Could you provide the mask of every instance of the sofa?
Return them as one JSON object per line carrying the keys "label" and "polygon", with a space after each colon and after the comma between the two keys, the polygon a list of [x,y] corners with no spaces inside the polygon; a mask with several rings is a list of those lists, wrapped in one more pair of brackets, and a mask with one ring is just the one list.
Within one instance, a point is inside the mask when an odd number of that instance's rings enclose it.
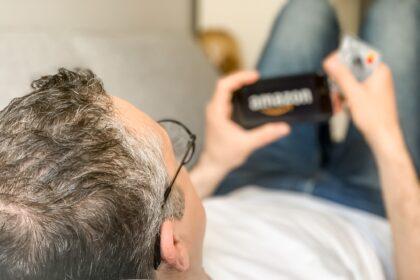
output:
{"label": "sofa", "polygon": [[[0,11],[0,107],[3,108],[12,98],[30,93],[30,82],[42,75],[54,73],[60,67],[73,68],[77,67],[90,68],[102,79],[108,93],[126,99],[157,120],[163,118],[174,118],[183,122],[198,135],[198,151],[201,147],[204,129],[204,107],[211,96],[217,75],[191,36],[188,21],[189,1],[177,0],[177,5],[170,5],[168,0],[155,0],[125,1],[123,7],[120,0],[89,0],[91,12],[86,10],[83,0],[73,1],[70,9],[70,1],[52,1],[48,0],[24,1],[37,4],[26,8],[22,0],[0,0],[0,5],[5,8]],[[93,7],[95,1],[101,8],[100,14]],[[107,18],[118,22],[113,25],[107,22]],[[159,15],[164,15],[165,19],[154,19]],[[141,17],[152,12],[153,16]],[[69,15],[77,15],[77,19]],[[92,20],[96,16],[98,21]],[[132,11],[137,9],[138,13]]]}

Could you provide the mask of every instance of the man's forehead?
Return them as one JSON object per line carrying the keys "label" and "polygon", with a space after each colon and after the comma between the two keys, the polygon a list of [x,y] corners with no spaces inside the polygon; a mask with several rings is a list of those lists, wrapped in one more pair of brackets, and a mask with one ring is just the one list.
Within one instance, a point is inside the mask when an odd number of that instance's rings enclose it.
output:
{"label": "man's forehead", "polygon": [[112,96],[114,106],[117,111],[118,115],[124,123],[130,130],[134,130],[134,132],[139,134],[139,135],[144,136],[144,131],[149,131],[151,130],[157,134],[163,139],[165,138],[164,132],[161,126],[150,117],[146,114],[133,105],[127,101],[118,97]]}
{"label": "man's forehead", "polygon": [[114,106],[117,111],[118,117],[122,120],[124,125],[130,130],[135,133],[137,137],[150,137],[150,132],[159,138],[162,143],[162,147],[164,150],[164,157],[172,148],[171,142],[167,133],[163,127],[161,126],[149,116],[133,105],[127,101],[116,96],[112,96]]}

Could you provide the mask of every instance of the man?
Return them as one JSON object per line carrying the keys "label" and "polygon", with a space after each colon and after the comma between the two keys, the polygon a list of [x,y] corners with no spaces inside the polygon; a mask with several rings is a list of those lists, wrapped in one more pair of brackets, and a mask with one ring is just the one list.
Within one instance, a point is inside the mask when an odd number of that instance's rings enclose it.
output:
{"label": "man", "polygon": [[[178,279],[207,279],[202,265],[202,247],[205,225],[204,211],[188,174],[182,166],[191,156],[194,145],[194,136],[179,123],[166,120],[159,125],[125,101],[107,95],[98,79],[89,71],[70,71],[62,69],[58,74],[44,77],[33,83],[34,91],[28,95],[14,100],[0,114],[0,157],[1,161],[0,192],[0,273],[1,279],[112,279],[147,278]],[[420,224],[420,192],[415,171],[403,139],[397,116],[391,73],[384,64],[363,84],[358,83],[336,57],[332,56],[325,63],[326,70],[344,91],[356,124],[372,147],[378,164],[395,241],[397,270],[402,279],[415,279],[420,275],[416,264],[420,251],[418,239]],[[201,194],[210,193],[225,174],[245,161],[253,151],[289,133],[290,128],[284,124],[270,124],[251,131],[243,130],[229,120],[231,92],[258,79],[258,73],[239,73],[220,82],[208,110],[208,123],[205,149],[196,168],[192,172],[192,178]],[[170,140],[171,130],[185,131],[186,141],[179,153]]]}
{"label": "man", "polygon": [[[139,278],[186,279],[207,279],[202,266],[202,246],[205,223],[203,208],[185,169],[179,169],[168,136],[161,126],[125,101],[107,95],[98,79],[89,71],[72,72],[62,69],[58,74],[44,77],[33,83],[34,91],[28,95],[14,100],[0,113],[1,141],[1,192],[0,271],[1,279],[116,279]],[[391,224],[393,228],[398,272],[402,279],[413,279],[420,275],[416,265],[420,252],[418,236],[420,227],[420,191],[414,168],[403,140],[397,118],[391,72],[383,64],[365,84],[359,84],[334,55],[325,62],[326,70],[341,86],[348,99],[356,124],[373,147],[380,171]],[[229,120],[231,92],[243,85],[254,82],[258,77],[255,72],[238,74],[221,81],[208,110],[207,146],[193,175],[194,180],[212,185],[216,177],[242,162],[254,150],[288,133],[290,128],[284,124],[270,124],[252,131],[244,131]],[[219,145],[228,145],[224,151],[233,153],[221,155]],[[378,116],[386,117],[386,122],[378,120]],[[207,171],[199,172],[204,163]]]}

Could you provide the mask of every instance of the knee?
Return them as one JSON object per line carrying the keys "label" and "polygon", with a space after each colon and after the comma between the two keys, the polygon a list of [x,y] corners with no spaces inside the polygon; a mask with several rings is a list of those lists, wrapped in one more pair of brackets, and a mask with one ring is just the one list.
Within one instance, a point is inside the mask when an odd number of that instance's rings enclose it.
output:
{"label": "knee", "polygon": [[[320,61],[332,50],[336,48],[338,43],[339,29],[335,13],[328,0],[289,0],[285,8],[281,10],[275,21],[258,65],[259,70],[263,76],[270,76],[274,75],[316,71],[320,68]],[[289,67],[278,67],[280,63]]]}
{"label": "knee", "polygon": [[294,20],[297,26],[304,26],[309,29],[313,29],[322,30],[326,27],[331,26],[331,23],[336,23],[336,17],[334,9],[330,4],[328,0],[289,0],[288,3],[282,12],[280,12],[281,16],[278,17],[277,22],[280,21],[279,18],[282,17],[286,20],[290,21]]}
{"label": "knee", "polygon": [[318,43],[327,37],[330,38],[338,35],[339,31],[338,23],[335,12],[328,0],[289,0],[286,6],[278,15],[275,21],[272,31],[271,38],[282,37],[282,38],[286,37],[287,42],[281,42],[290,46],[299,46],[299,48],[306,46],[313,46],[312,42]]}
{"label": "knee", "polygon": [[420,22],[420,1],[416,0],[376,0],[372,5],[366,19],[366,23],[371,25],[383,31],[379,33],[386,33],[392,36],[398,35],[396,39],[401,35],[406,34],[415,37]]}
{"label": "knee", "polygon": [[333,15],[334,13],[334,9],[332,5],[330,4],[330,0],[288,0],[287,2],[286,9],[296,9],[306,14],[314,14]]}

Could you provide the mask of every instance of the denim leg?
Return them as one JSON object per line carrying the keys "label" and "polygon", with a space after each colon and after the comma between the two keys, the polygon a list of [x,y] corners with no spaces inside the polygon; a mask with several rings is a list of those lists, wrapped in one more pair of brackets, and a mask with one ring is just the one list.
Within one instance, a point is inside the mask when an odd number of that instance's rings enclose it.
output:
{"label": "denim leg", "polygon": [[[333,9],[327,0],[290,0],[286,7],[280,12],[276,19],[258,65],[258,70],[263,78],[274,76],[297,74],[318,71],[322,69],[322,62],[326,55],[337,48],[339,35],[339,26]],[[318,124],[300,124],[294,126],[290,135],[254,153],[245,164],[227,176],[218,189],[218,194],[226,193],[246,184],[257,184],[262,186],[278,188],[297,188],[301,181],[312,177],[319,170],[321,156],[319,146]]]}
{"label": "denim leg", "polygon": [[[420,70],[419,52],[420,48],[420,34],[418,30],[420,26],[420,0],[377,0],[373,4],[362,26],[361,38],[376,48],[382,53],[384,62],[389,65],[393,73],[400,119],[407,144],[419,171],[420,150],[420,95],[419,91],[420,81],[418,77]],[[334,194],[334,200],[347,205],[366,210],[379,215],[384,215],[384,210],[380,187],[378,172],[373,155],[365,140],[352,123],[349,129],[348,134],[344,142],[332,147],[328,171],[324,179],[318,181],[314,194],[325,197],[331,196],[331,189],[333,180],[324,180],[329,177],[339,178],[340,182],[345,188]],[[358,189],[353,195],[348,195],[349,188]]]}
{"label": "denim leg", "polygon": [[393,73],[396,91],[396,96],[398,107],[400,120],[406,142],[416,166],[417,173],[419,172],[420,166],[420,59],[420,0],[378,0],[374,5],[366,21],[365,27],[362,31],[362,38],[377,48],[382,52],[385,61],[390,67]]}

